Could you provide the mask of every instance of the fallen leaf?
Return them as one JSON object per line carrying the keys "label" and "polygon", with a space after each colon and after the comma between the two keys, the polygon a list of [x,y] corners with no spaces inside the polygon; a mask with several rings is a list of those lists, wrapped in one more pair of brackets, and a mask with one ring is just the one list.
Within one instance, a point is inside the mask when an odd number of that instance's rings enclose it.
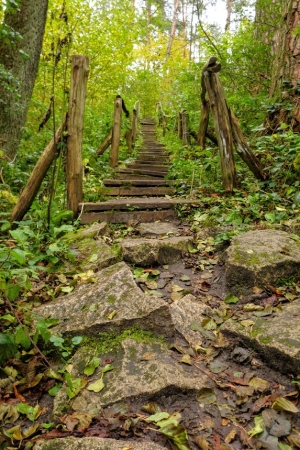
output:
{"label": "fallen leaf", "polygon": [[150,414],[154,414],[161,411],[161,410],[158,404],[156,403],[151,402],[146,404],[141,407],[141,410],[146,412]]}
{"label": "fallen leaf", "polygon": [[236,428],[232,428],[225,438],[225,443],[231,443],[235,438],[237,433],[237,429]]}
{"label": "fallen leaf", "polygon": [[19,413],[16,407],[16,405],[12,405],[5,403],[4,403],[0,405],[0,420],[1,424],[6,424],[15,422],[18,418],[19,417]]}
{"label": "fallen leaf", "polygon": [[193,442],[202,450],[209,450],[209,443],[204,437],[200,436],[197,436],[193,438]]}
{"label": "fallen leaf", "polygon": [[270,389],[270,383],[266,380],[262,379],[258,377],[254,377],[249,381],[249,385],[254,387],[255,391],[262,392],[266,391]]}
{"label": "fallen leaf", "polygon": [[105,386],[105,385],[103,381],[103,377],[101,377],[101,378],[87,386],[87,390],[93,391],[96,392],[100,392]]}
{"label": "fallen leaf", "polygon": [[293,413],[298,413],[299,411],[293,403],[285,398],[281,397],[278,397],[272,405],[272,407],[274,410],[281,411],[285,411]]}
{"label": "fallen leaf", "polygon": [[183,363],[188,365],[192,365],[192,360],[190,355],[188,354],[184,354],[180,361],[178,362]]}
{"label": "fallen leaf", "polygon": [[239,300],[239,298],[230,293],[228,293],[225,298],[224,301],[227,304],[234,304],[238,302]]}
{"label": "fallen leaf", "polygon": [[196,397],[197,401],[202,404],[212,404],[216,402],[216,395],[213,389],[209,388],[201,388]]}

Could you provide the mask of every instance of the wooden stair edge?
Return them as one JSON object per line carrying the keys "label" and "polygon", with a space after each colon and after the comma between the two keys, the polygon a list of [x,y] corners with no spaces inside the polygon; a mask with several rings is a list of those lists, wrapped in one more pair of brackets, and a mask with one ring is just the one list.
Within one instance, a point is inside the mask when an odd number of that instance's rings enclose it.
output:
{"label": "wooden stair edge", "polygon": [[175,210],[171,209],[170,210],[156,211],[148,211],[114,212],[95,212],[83,213],[80,217],[80,223],[83,225],[98,221],[104,221],[110,223],[114,223],[143,222],[153,222],[161,220],[170,220],[178,218]]}

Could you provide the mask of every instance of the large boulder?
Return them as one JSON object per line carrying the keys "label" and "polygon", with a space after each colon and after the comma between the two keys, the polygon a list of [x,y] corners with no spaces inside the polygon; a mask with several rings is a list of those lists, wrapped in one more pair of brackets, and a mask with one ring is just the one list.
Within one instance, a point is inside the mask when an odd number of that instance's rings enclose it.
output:
{"label": "large boulder", "polygon": [[[73,410],[88,413],[96,417],[103,407],[116,403],[137,398],[143,402],[154,398],[158,400],[162,395],[168,395],[185,392],[196,393],[204,387],[209,385],[209,379],[199,371],[194,371],[190,366],[177,362],[172,351],[168,350],[164,344],[152,342],[137,342],[132,339],[125,339],[122,343],[122,347],[113,357],[112,365],[114,369],[103,376],[105,387],[99,392],[88,391],[88,385],[72,400],[68,399],[65,386],[62,388],[55,398],[53,414],[60,415],[71,406]],[[90,356],[97,356],[95,349],[82,347],[74,356],[72,363],[72,375],[78,377],[83,375],[83,369]],[[93,382],[102,376],[100,366],[94,373],[91,381]],[[101,355],[101,360],[106,360],[107,355]]]}
{"label": "large boulder", "polygon": [[56,318],[60,321],[56,331],[69,334],[97,335],[101,331],[107,332],[113,329],[118,332],[124,329],[138,326],[142,329],[152,331],[158,336],[165,336],[169,337],[173,335],[174,329],[168,306],[163,300],[145,295],[135,283],[130,269],[123,261],[102,270],[95,275],[94,283],[82,283],[71,293],[55,301],[35,309],[35,313],[40,316]]}
{"label": "large boulder", "polygon": [[282,231],[268,230],[257,230],[247,232],[233,238],[230,247],[226,250],[227,255],[225,273],[225,278],[227,290],[237,295],[250,293],[254,286],[263,287],[267,284],[275,284],[280,280],[285,279],[289,279],[294,276],[299,277],[300,263],[300,245],[299,241],[295,241],[288,233]]}
{"label": "large boulder", "polygon": [[295,300],[293,303],[284,305],[282,311],[278,311],[275,316],[254,318],[252,325],[246,320],[231,319],[226,321],[220,328],[225,335],[236,338],[244,345],[252,347],[255,351],[259,352],[270,366],[281,372],[290,374],[299,375],[300,371],[300,323],[299,319],[300,313],[300,300]]}
{"label": "large boulder", "polygon": [[122,450],[126,449],[135,450],[161,450],[164,448],[154,443],[144,441],[140,442],[136,441],[120,440],[105,438],[92,437],[84,438],[66,437],[68,438],[63,438],[48,440],[42,440],[38,442],[34,445],[33,450]]}
{"label": "large boulder", "polygon": [[143,267],[151,266],[156,263],[161,264],[171,264],[180,260],[182,253],[187,251],[193,247],[193,237],[170,237],[172,238],[160,239],[128,239],[123,241],[121,245],[122,245],[123,256],[124,260]]}

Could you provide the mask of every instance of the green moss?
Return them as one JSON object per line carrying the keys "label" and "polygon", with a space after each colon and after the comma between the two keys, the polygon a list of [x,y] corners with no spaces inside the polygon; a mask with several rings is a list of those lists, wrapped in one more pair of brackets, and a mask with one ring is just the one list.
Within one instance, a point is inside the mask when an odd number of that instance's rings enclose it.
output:
{"label": "green moss", "polygon": [[133,347],[129,347],[129,355],[130,359],[136,359],[137,355],[137,350]]}
{"label": "green moss", "polygon": [[271,342],[272,340],[272,338],[270,337],[260,337],[259,340],[261,342],[264,344],[267,344]]}
{"label": "green moss", "polygon": [[140,329],[136,327],[125,330],[120,333],[113,331],[108,333],[104,332],[100,332],[97,337],[89,337],[85,339],[84,344],[86,346],[90,349],[94,349],[98,354],[103,354],[107,353],[111,351],[118,350],[121,346],[122,341],[128,338],[132,339],[140,343],[142,342],[147,343],[160,343],[165,344],[164,340],[163,338],[155,337],[152,332],[140,330]]}
{"label": "green moss", "polygon": [[108,303],[112,303],[111,304],[115,303],[116,299],[117,298],[113,295],[109,295],[107,298]]}

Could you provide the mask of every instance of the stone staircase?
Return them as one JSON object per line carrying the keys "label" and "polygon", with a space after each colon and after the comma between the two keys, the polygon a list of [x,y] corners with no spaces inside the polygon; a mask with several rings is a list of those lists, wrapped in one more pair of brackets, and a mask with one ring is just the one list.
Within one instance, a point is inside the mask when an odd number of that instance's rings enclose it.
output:
{"label": "stone staircase", "polygon": [[134,162],[126,164],[126,168],[117,168],[114,179],[104,179],[104,185],[103,194],[113,198],[107,201],[79,204],[79,211],[82,212],[81,217],[81,224],[87,224],[96,221],[106,221],[111,223],[146,222],[154,222],[158,220],[166,220],[176,218],[176,214],[174,210],[174,206],[180,204],[196,203],[190,200],[175,198],[168,198],[176,192],[172,185],[172,181],[164,179],[168,172],[170,162],[164,144],[158,143],[156,139],[156,129],[155,120],[151,118],[146,118],[141,120],[141,133],[143,140],[143,147]]}

